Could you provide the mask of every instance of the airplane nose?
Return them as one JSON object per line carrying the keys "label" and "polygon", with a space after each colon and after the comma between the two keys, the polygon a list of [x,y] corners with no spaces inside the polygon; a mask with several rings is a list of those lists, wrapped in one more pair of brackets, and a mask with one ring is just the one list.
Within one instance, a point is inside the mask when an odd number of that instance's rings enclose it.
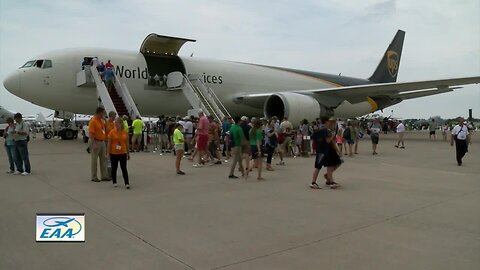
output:
{"label": "airplane nose", "polygon": [[4,81],[3,84],[5,88],[6,89],[13,94],[17,95],[20,94],[20,77],[18,73],[13,73],[9,75],[8,76]]}

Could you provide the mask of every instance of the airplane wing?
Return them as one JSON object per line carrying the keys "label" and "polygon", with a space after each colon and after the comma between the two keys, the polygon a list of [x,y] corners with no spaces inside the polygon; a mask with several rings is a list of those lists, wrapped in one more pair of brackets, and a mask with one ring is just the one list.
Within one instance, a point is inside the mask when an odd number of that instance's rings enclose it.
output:
{"label": "airplane wing", "polygon": [[[323,96],[331,98],[333,102],[330,104],[339,103],[345,100],[353,104],[365,101],[366,97],[387,97],[404,100],[409,99],[439,94],[452,91],[462,87],[455,87],[461,85],[475,84],[480,83],[480,75],[473,77],[468,77],[447,79],[423,81],[397,83],[385,83],[361,85],[327,88],[306,90],[288,91],[303,94],[319,94]],[[271,92],[269,93],[260,93],[240,95],[235,98],[235,101],[247,104],[253,107],[261,107],[262,102],[269,96],[279,92]]]}

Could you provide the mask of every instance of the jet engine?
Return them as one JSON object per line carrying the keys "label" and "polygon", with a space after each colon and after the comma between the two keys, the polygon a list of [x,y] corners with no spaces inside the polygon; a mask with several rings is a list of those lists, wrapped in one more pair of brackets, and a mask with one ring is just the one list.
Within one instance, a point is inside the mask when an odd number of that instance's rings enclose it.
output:
{"label": "jet engine", "polygon": [[283,92],[281,93],[273,94],[267,98],[264,104],[264,115],[269,118],[275,116],[279,117],[281,120],[284,116],[288,117],[289,121],[295,125],[304,119],[312,121],[324,114],[326,114],[326,110],[322,108],[321,104],[314,98],[308,95],[301,94],[297,93]]}

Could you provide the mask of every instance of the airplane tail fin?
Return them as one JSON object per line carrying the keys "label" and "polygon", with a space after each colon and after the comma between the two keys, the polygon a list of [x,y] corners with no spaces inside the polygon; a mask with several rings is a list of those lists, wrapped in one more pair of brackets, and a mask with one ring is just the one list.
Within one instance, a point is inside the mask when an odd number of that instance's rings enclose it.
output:
{"label": "airplane tail fin", "polygon": [[401,30],[398,30],[394,38],[388,47],[382,59],[376,69],[372,75],[368,80],[374,83],[383,83],[396,82],[400,63],[401,56],[405,34],[405,32]]}

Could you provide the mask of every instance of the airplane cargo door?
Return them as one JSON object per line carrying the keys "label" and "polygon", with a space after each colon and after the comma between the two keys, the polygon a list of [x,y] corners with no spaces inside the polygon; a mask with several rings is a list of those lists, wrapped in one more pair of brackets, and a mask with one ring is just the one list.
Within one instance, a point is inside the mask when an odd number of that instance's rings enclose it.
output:
{"label": "airplane cargo door", "polygon": [[144,54],[145,59],[147,64],[148,74],[148,79],[145,85],[144,89],[149,90],[167,90],[167,81],[168,75],[172,72],[180,72],[185,75],[185,69],[184,65],[182,61],[179,56],[158,55],[154,55]]}
{"label": "airplane cargo door", "polygon": [[195,40],[175,37],[164,36],[152,33],[145,38],[141,46],[140,51],[144,56],[147,64],[148,74],[148,81],[144,88],[148,90],[167,90],[167,83],[168,75],[173,72],[180,72],[185,75],[185,68],[183,62],[178,56],[178,52],[183,45],[187,42],[195,42]]}

